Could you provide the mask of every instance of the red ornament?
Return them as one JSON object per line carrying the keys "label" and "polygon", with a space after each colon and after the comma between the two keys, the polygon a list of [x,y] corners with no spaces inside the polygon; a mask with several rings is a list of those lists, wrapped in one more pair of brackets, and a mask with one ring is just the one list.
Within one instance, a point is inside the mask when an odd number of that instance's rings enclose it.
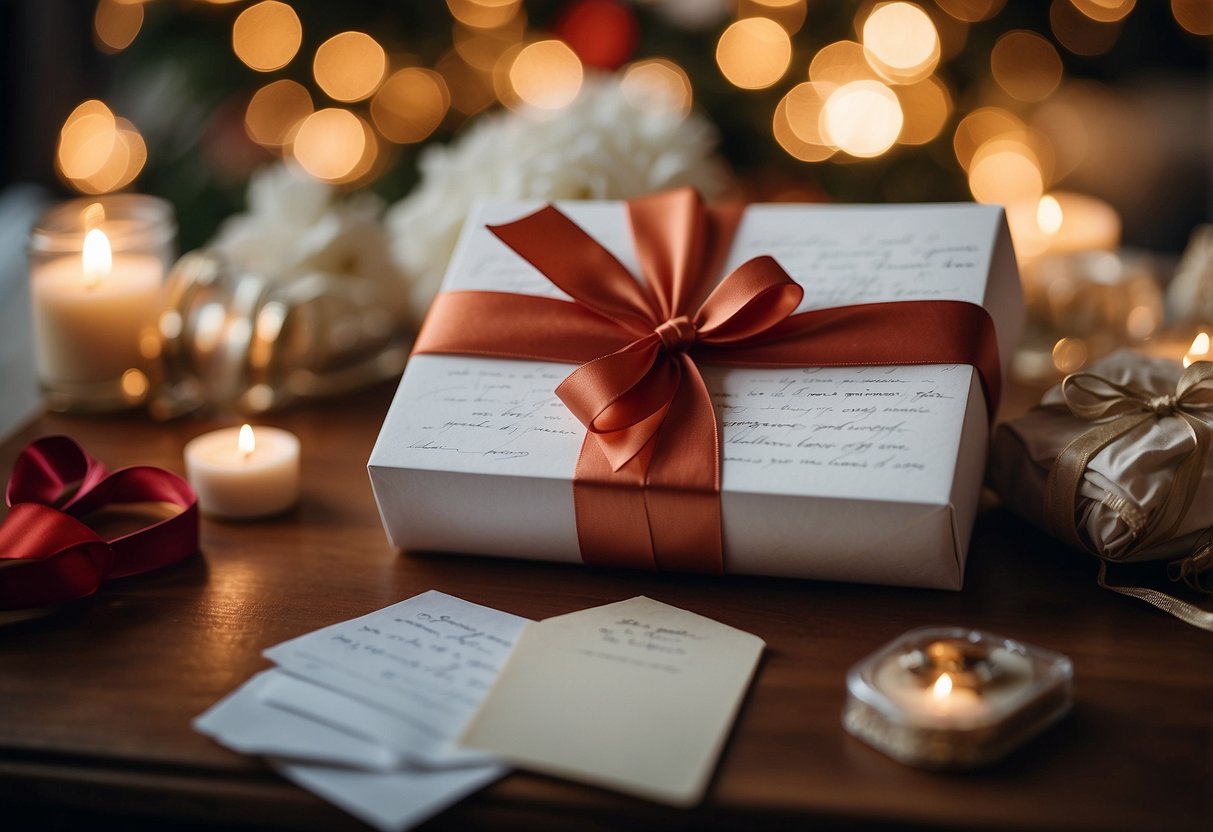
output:
{"label": "red ornament", "polygon": [[571,48],[586,66],[614,70],[623,64],[634,54],[640,32],[633,10],[616,0],[577,0],[560,15],[554,26],[555,34]]}

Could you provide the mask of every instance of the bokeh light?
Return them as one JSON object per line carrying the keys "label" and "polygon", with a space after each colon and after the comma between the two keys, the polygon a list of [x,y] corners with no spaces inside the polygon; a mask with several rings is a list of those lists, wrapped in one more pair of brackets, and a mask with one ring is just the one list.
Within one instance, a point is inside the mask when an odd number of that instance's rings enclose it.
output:
{"label": "bokeh light", "polygon": [[371,96],[383,80],[387,67],[386,53],[377,41],[365,32],[347,31],[333,36],[320,45],[313,60],[313,73],[318,86],[333,99],[344,102],[360,101]]}
{"label": "bokeh light", "polygon": [[504,26],[488,29],[479,29],[456,23],[453,28],[452,37],[455,48],[459,55],[468,65],[485,72],[491,71],[501,57],[510,48],[522,42],[526,29],[526,14],[514,15]]}
{"label": "bokeh light", "polygon": [[1205,0],[1171,0],[1172,13],[1177,23],[1185,30],[1196,35],[1213,35],[1213,4]]}
{"label": "bokeh light", "polygon": [[876,157],[887,150],[897,141],[904,119],[897,96],[885,85],[877,81],[861,80],[848,83],[831,92],[824,105],[820,122],[823,138],[830,144],[853,156],[864,158]]}
{"label": "bokeh light", "polygon": [[831,83],[806,82],[794,86],[777,105],[772,124],[773,133],[780,146],[794,158],[808,162],[824,161],[834,155],[836,148],[830,146],[822,133],[821,126],[822,114],[827,98],[837,87]]}
{"label": "bokeh light", "polygon": [[326,108],[311,114],[300,125],[293,138],[291,146],[292,154],[305,171],[320,180],[335,183],[344,183],[354,181],[373,164],[377,150],[373,134],[362,119],[350,111],[339,108]]}
{"label": "bokeh light", "polygon": [[250,139],[262,146],[272,148],[281,148],[288,144],[294,128],[305,118],[313,112],[313,102],[306,88],[293,80],[282,79],[266,85],[257,90],[250,100],[245,112],[245,130]]}
{"label": "bokeh light", "polygon": [[243,10],[235,20],[232,30],[232,47],[238,58],[252,69],[265,72],[276,70],[285,66],[297,55],[302,39],[302,27],[298,16],[290,6],[277,0],[263,0]]}
{"label": "bokeh light", "polygon": [[1043,194],[1045,183],[1040,161],[1026,143],[1015,139],[1005,139],[999,138],[985,143],[978,148],[971,161],[969,168],[969,186],[974,199],[978,202],[1003,205],[1020,200],[1036,202]]}
{"label": "bokeh light", "polygon": [[1076,9],[1093,20],[1106,23],[1119,21],[1125,18],[1134,8],[1137,0],[1070,0]]}
{"label": "bokeh light", "polygon": [[138,3],[120,2],[116,0],[99,0],[94,15],[94,40],[101,51],[113,53],[127,48],[134,40],[142,27],[144,16],[142,4]]}
{"label": "bokeh light", "polygon": [[840,86],[855,80],[880,80],[877,74],[868,63],[863,46],[857,42],[844,40],[831,43],[818,50],[811,61],[808,73],[811,82]]}
{"label": "bokeh light", "polygon": [[999,13],[1005,4],[1006,0],[935,0],[936,5],[949,15],[958,20],[973,23],[990,19]]}
{"label": "bokeh light", "polygon": [[1056,50],[1048,40],[1033,32],[1015,29],[1000,36],[991,53],[990,62],[993,77],[1000,87],[1015,99],[1027,102],[1036,102],[1045,99],[1055,91],[1060,83],[1063,72],[1062,61]]}
{"label": "bokeh light", "polygon": [[679,112],[685,115],[690,109],[694,98],[689,76],[678,64],[663,58],[654,58],[635,62],[624,68],[621,75],[620,86],[624,95],[632,105],[641,109]]}
{"label": "bokeh light", "polygon": [[396,143],[415,143],[427,138],[437,129],[447,114],[451,100],[447,85],[440,74],[426,68],[410,67],[399,70],[387,79],[372,99],[370,111],[375,126],[384,137]]}
{"label": "bokeh light", "polygon": [[1107,23],[1098,21],[1084,14],[1076,8],[1070,0],[1055,0],[1050,7],[1050,26],[1057,41],[1071,53],[1081,56],[1095,56],[1109,51],[1118,39],[1122,26],[1120,22]]}
{"label": "bokeh light", "polygon": [[102,101],[88,100],[76,107],[65,121],[61,129],[55,157],[57,171],[75,190],[89,194],[100,194],[118,190],[130,184],[143,169],[147,158],[146,145],[141,135],[131,122],[123,118],[117,118]]}
{"label": "bokeh light", "polygon": [[447,7],[458,22],[471,27],[491,29],[500,27],[508,23],[518,12],[521,6],[521,0],[447,0]]}
{"label": "bokeh light", "polygon": [[994,107],[984,107],[967,114],[958,124],[954,134],[953,145],[957,160],[963,169],[967,170],[978,148],[990,140],[1004,136],[1022,134],[1027,128],[1020,119],[1008,111]]}
{"label": "bokeh light", "polygon": [[626,63],[634,54],[639,36],[639,26],[634,10],[620,0],[575,0],[565,4],[554,24],[554,34],[572,49],[585,66],[612,71]]}
{"label": "bokeh light", "polygon": [[807,12],[807,0],[738,0],[736,16],[740,19],[751,17],[762,17],[770,19],[776,22],[790,34],[795,34],[804,24]]}
{"label": "bokeh light", "polygon": [[1056,369],[1063,374],[1075,372],[1084,366],[1089,356],[1089,350],[1085,342],[1081,338],[1067,337],[1058,340],[1055,344],[1052,353],[1053,362]]}
{"label": "bokeh light", "polygon": [[510,60],[507,76],[509,92],[521,102],[541,109],[555,110],[565,107],[577,97],[583,81],[583,69],[580,61],[571,48],[559,40],[550,39],[532,43],[522,48]]}
{"label": "bokeh light", "polygon": [[726,79],[741,89],[762,89],[775,84],[786,72],[790,62],[792,50],[790,38],[784,28],[768,18],[754,17],[735,21],[721,35],[717,43],[716,58],[719,68]]}
{"label": "bokeh light", "polygon": [[[464,116],[470,116],[487,108],[497,100],[492,83],[492,75],[470,64],[464,60],[456,49],[452,48],[443,54],[435,64],[435,68],[443,77],[451,96],[451,107],[458,113]],[[508,56],[502,55],[501,61],[505,62]]]}
{"label": "bokeh light", "polygon": [[900,85],[893,88],[901,104],[904,121],[897,143],[908,145],[921,145],[930,142],[941,133],[951,114],[951,97],[945,85],[937,77],[931,77],[912,85]]}
{"label": "bokeh light", "polygon": [[901,83],[913,83],[930,75],[938,64],[940,56],[940,45],[938,33],[930,17],[916,4],[904,2],[890,2],[876,6],[863,23],[861,39],[869,63],[888,80]]}

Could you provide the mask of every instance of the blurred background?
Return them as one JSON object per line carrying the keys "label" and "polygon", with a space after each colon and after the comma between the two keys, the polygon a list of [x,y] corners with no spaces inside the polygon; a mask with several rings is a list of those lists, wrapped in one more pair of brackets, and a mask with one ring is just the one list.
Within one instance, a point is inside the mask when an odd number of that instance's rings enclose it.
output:
{"label": "blurred background", "polygon": [[1003,203],[1036,198],[1060,186],[1109,201],[1121,217],[1127,244],[1177,251],[1210,206],[1210,40],[1213,6],[1208,0],[930,0],[884,3],[835,0],[481,0],[260,2],[205,0],[11,0],[0,5],[5,84],[0,85],[0,175],[6,183],[30,181],[64,192],[99,193],[132,187],[168,198],[177,209],[184,249],[207,240],[225,217],[241,207],[249,173],[276,156],[294,157],[314,176],[349,188],[368,186],[391,202],[416,185],[418,150],[430,142],[447,142],[481,112],[529,105],[559,111],[593,72],[617,73],[627,89],[663,88],[673,107],[699,110],[719,127],[722,153],[751,198],[854,201],[977,200]]}
{"label": "blurred background", "polygon": [[[0,61],[0,327],[27,327],[23,250],[36,211],[62,197],[136,192],[164,198],[176,212],[176,252],[204,251],[169,268],[153,385],[166,418],[207,402],[263,411],[309,395],[329,395],[400,372],[410,335],[433,298],[467,208],[475,197],[619,199],[682,184],[755,201],[898,202],[973,200],[1006,205],[1029,309],[1029,328],[1013,374],[1033,382],[1052,380],[1119,346],[1132,345],[1175,358],[1208,355],[1213,312],[1213,191],[1210,64],[1213,0],[438,0],[386,3],[363,0],[9,0],[0,3]],[[30,377],[29,340],[11,336],[0,347],[0,371]]]}

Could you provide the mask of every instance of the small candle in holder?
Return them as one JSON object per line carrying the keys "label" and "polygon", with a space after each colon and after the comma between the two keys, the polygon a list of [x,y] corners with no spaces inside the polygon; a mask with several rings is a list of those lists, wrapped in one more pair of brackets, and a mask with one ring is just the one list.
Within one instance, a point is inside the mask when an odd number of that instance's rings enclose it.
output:
{"label": "small candle in holder", "polygon": [[848,696],[842,723],[851,734],[903,763],[929,768],[968,768],[994,762],[1065,714],[1070,709],[1072,666],[1065,656],[983,632],[951,628],[922,628],[905,634],[853,667],[847,677]]}
{"label": "small candle in holder", "polygon": [[73,200],[52,208],[40,218],[31,232],[29,258],[32,309],[38,373],[50,407],[57,410],[98,411],[121,409],[142,403],[149,391],[159,353],[158,323],[164,277],[174,252],[176,229],[171,208],[165,201],[142,195],[125,195]]}
{"label": "small candle in holder", "polygon": [[197,493],[201,512],[218,517],[240,519],[269,516],[286,511],[297,503],[300,487],[300,442],[294,434],[278,428],[259,427],[255,430],[247,424],[240,427],[217,430],[197,437],[185,445],[184,454],[187,478]]}

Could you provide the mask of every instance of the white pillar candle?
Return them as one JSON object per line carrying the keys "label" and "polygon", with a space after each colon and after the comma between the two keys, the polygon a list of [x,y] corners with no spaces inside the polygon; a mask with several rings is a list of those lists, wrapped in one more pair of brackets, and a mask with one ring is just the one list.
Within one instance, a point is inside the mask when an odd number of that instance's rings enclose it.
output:
{"label": "white pillar candle", "polygon": [[197,437],[185,445],[184,453],[187,478],[197,493],[201,511],[212,516],[231,518],[248,518],[268,516],[286,511],[297,502],[300,488],[300,442],[294,434],[281,429],[261,426],[254,430],[246,424],[240,428],[221,429]]}
{"label": "white pillar candle", "polygon": [[77,384],[100,383],[120,380],[129,369],[144,371],[157,353],[156,330],[164,271],[161,258],[148,253],[111,252],[109,240],[103,231],[95,228],[86,235],[82,254],[41,260],[31,266],[31,291],[38,370],[43,379]]}
{"label": "white pillar candle", "polygon": [[29,244],[31,311],[39,376],[51,410],[102,411],[120,409],[143,403],[156,381],[160,351],[159,323],[164,278],[174,255],[176,230],[171,206],[162,200],[142,194],[121,194],[67,201],[54,206],[42,215],[31,230]]}

